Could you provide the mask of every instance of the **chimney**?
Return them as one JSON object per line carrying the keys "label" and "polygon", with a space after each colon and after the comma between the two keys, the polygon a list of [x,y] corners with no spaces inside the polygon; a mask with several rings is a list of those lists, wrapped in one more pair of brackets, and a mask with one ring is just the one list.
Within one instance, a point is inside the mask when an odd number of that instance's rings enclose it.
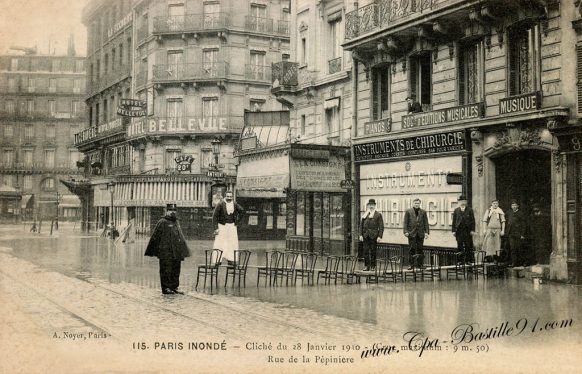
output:
{"label": "chimney", "polygon": [[69,36],[67,54],[69,56],[75,56],[76,54],[74,42],[74,35],[72,32]]}

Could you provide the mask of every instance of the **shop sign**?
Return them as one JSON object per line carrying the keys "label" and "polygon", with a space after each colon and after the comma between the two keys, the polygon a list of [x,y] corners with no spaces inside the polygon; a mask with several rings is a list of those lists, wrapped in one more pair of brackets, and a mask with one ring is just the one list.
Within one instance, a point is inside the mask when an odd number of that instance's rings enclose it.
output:
{"label": "shop sign", "polygon": [[119,21],[114,25],[108,29],[107,35],[108,39],[112,37],[125,27],[127,25],[131,22],[132,18],[132,14],[130,11],[124,18]]}
{"label": "shop sign", "polygon": [[[130,199],[128,200],[116,200],[116,205],[121,206],[156,206],[165,207],[170,201],[165,200],[145,199]],[[176,204],[177,207],[198,208],[203,208],[208,207],[208,202],[204,200],[192,200],[182,201],[180,200],[176,201],[172,200],[171,202]],[[106,203],[98,205],[101,206],[109,206],[107,201]]]}
{"label": "shop sign", "polygon": [[391,119],[387,118],[389,119],[383,119],[375,121],[369,122],[364,123],[364,134],[367,135],[377,134],[388,133],[391,131]]}
{"label": "shop sign", "polygon": [[381,242],[397,244],[408,244],[407,238],[403,234],[403,221],[406,210],[412,207],[412,203],[415,198],[421,198],[421,206],[427,213],[430,229],[429,238],[425,241],[425,245],[450,248],[457,248],[455,237],[451,234],[452,214],[457,205],[457,200],[463,189],[462,185],[448,183],[450,175],[462,175],[462,155],[448,156],[409,160],[399,160],[387,162],[361,165],[359,174],[360,202],[360,209],[363,214],[368,199],[372,198],[376,200],[376,209],[383,215],[385,231]]}
{"label": "shop sign", "polygon": [[193,156],[189,155],[180,155],[174,159],[177,165],[176,170],[179,172],[187,171],[191,171],[191,164],[192,164],[194,160]]}
{"label": "shop sign", "polygon": [[472,104],[427,112],[418,113],[402,116],[402,128],[406,129],[431,125],[449,123],[466,120],[480,118],[484,115],[483,104],[481,103]]}
{"label": "shop sign", "polygon": [[340,183],[340,187],[343,189],[347,189],[347,190],[355,188],[355,182],[352,180],[342,180]]}
{"label": "shop sign", "polygon": [[256,149],[257,147],[257,137],[255,136],[249,136],[251,137],[246,137],[241,139],[240,144],[240,150],[243,151],[247,150]]}
{"label": "shop sign", "polygon": [[222,171],[214,170],[209,170],[207,173],[207,177],[211,178],[218,179],[224,178],[224,174]]}
{"label": "shop sign", "polygon": [[237,177],[237,189],[244,188],[256,188],[269,189],[273,188],[278,189],[282,189],[288,187],[289,178],[288,174],[283,174],[279,175],[254,176],[244,177]]}
{"label": "shop sign", "polygon": [[330,150],[304,149],[291,149],[291,157],[299,159],[322,159],[327,160],[330,156]]}
{"label": "shop sign", "polygon": [[146,110],[145,112],[146,103],[145,101],[133,99],[121,99],[117,110],[117,114],[126,117],[142,117],[146,116]]}
{"label": "shop sign", "polygon": [[466,141],[464,131],[454,131],[442,133],[426,135],[421,135],[404,138],[382,141],[360,144],[354,146],[355,162],[388,159],[399,157],[412,156],[431,155],[450,152],[462,151],[466,150]]}
{"label": "shop sign", "polygon": [[154,118],[146,120],[140,120],[135,122],[128,126],[127,133],[128,137],[152,134],[175,134],[194,133],[220,131],[228,131],[228,123],[226,117],[190,117],[188,118],[169,118],[165,119],[159,118]]}
{"label": "shop sign", "polygon": [[97,131],[99,134],[110,130],[122,127],[122,118],[118,118],[114,120],[98,126]]}
{"label": "shop sign", "polygon": [[314,159],[310,160],[294,159],[291,160],[291,188],[299,190],[308,191],[339,192],[343,192],[340,186],[341,181],[345,179],[345,161],[335,156],[330,156],[330,160],[320,160]]}
{"label": "shop sign", "polygon": [[541,91],[531,93],[509,97],[499,100],[499,114],[501,115],[513,113],[520,112],[535,110],[539,109],[541,105]]}

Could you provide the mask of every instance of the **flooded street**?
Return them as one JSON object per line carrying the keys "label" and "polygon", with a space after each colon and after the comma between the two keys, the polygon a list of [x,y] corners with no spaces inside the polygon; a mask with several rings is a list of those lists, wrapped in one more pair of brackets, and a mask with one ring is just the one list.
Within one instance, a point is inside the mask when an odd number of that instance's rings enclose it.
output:
{"label": "flooded street", "polygon": [[[253,250],[246,287],[224,287],[224,269],[219,275],[219,289],[210,294],[210,287],[194,289],[197,265],[204,262],[204,249],[210,248],[211,242],[189,241],[193,256],[183,261],[180,284],[186,295],[161,295],[157,259],[143,256],[147,242],[144,237],[131,244],[117,246],[109,239],[83,235],[72,228],[62,228],[57,236],[30,234],[14,226],[0,228],[0,267],[2,297],[12,300],[25,310],[39,330],[39,334],[53,339],[65,332],[81,336],[105,334],[111,336],[104,348],[119,344],[134,355],[140,352],[135,342],[143,342],[151,350],[162,341],[186,344],[194,339],[206,342],[226,342],[232,350],[259,362],[268,360],[271,352],[253,348],[255,344],[290,344],[294,342],[339,343],[346,350],[331,352],[358,358],[375,343],[390,344],[400,347],[414,347],[405,357],[426,362],[442,363],[430,343],[435,342],[442,354],[457,354],[458,350],[468,349],[463,357],[470,360],[469,349],[491,350],[490,356],[500,360],[533,350],[543,353],[539,358],[550,356],[564,346],[581,348],[582,292],[580,287],[554,283],[535,285],[530,280],[511,278],[386,283],[332,284],[306,285],[299,280],[296,285],[265,286],[263,277],[257,287],[256,266],[264,263],[264,250],[285,248],[283,242],[241,242],[241,249]],[[290,352],[281,352],[287,360]],[[318,262],[316,269],[324,266]],[[301,351],[307,353],[305,344]],[[407,359],[396,362],[405,364]]]}

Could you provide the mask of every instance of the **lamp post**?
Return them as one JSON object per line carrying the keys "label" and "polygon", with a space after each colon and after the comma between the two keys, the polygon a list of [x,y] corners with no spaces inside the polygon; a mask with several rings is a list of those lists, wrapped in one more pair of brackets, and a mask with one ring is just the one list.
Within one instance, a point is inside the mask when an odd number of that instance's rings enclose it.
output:
{"label": "lamp post", "polygon": [[56,195],[56,214],[55,223],[55,227],[58,232],[59,229],[59,210],[60,200],[62,196],[57,190]]}
{"label": "lamp post", "polygon": [[109,217],[110,223],[110,235],[111,239],[115,239],[114,236],[114,218],[113,213],[114,211],[113,200],[115,189],[115,183],[113,182],[108,182],[107,185],[107,190],[109,190],[111,199],[110,202],[110,213]]}

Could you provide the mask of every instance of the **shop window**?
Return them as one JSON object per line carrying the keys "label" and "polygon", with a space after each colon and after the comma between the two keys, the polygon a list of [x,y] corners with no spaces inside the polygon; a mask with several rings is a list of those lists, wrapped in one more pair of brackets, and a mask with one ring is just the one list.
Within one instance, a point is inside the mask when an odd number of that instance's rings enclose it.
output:
{"label": "shop window", "polygon": [[372,118],[375,120],[385,119],[390,117],[390,72],[389,66],[385,65],[374,68],[372,71]]}
{"label": "shop window", "polygon": [[322,193],[313,193],[313,223],[312,221],[313,237],[316,238],[322,238],[323,221],[322,223],[323,215],[323,204]]}
{"label": "shop window", "polygon": [[304,236],[305,234],[306,213],[305,194],[302,192],[298,192],[296,195],[296,230],[295,234],[299,236]]}
{"label": "shop window", "polygon": [[460,46],[459,51],[459,67],[458,71],[459,77],[459,105],[463,105],[481,102],[483,99],[484,55],[483,40]]}
{"label": "shop window", "polygon": [[273,203],[270,201],[267,201],[263,202],[263,216],[265,220],[265,229],[270,230],[274,229],[274,220]]}
{"label": "shop window", "polygon": [[509,29],[508,34],[509,39],[508,44],[509,66],[509,95],[518,95],[533,92],[539,89],[540,79],[540,75],[539,71],[540,67],[540,44],[539,25],[517,25]]}
{"label": "shop window", "polygon": [[287,212],[287,204],[284,202],[280,203],[279,202],[278,210],[277,225],[277,229],[284,230],[286,230]]}
{"label": "shop window", "polygon": [[431,56],[430,54],[421,54],[423,55],[416,56],[410,59],[410,96],[422,105],[423,111],[431,111],[432,87]]}
{"label": "shop window", "polygon": [[343,240],[345,231],[344,220],[343,197],[342,195],[331,195],[330,198],[330,239],[335,240]]}

